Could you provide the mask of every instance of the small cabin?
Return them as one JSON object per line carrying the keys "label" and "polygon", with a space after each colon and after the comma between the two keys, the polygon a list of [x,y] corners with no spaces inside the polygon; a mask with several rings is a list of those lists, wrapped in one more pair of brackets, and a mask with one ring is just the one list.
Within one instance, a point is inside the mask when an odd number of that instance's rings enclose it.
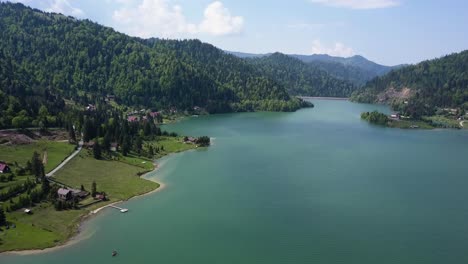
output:
{"label": "small cabin", "polygon": [[0,162],[0,173],[10,173],[11,171],[10,167],[5,163],[4,162]]}
{"label": "small cabin", "polygon": [[138,122],[139,121],[139,117],[137,116],[128,116],[127,119],[128,122]]}
{"label": "small cabin", "polygon": [[96,106],[92,104],[88,104],[88,106],[86,108],[87,111],[96,111]]}
{"label": "small cabin", "polygon": [[85,143],[84,142],[84,146],[88,149],[93,149],[93,148],[95,144],[95,142],[94,141],[90,141]]}
{"label": "small cabin", "polygon": [[111,143],[110,147],[110,151],[114,152],[118,151],[118,147],[119,147],[118,143]]}
{"label": "small cabin", "polygon": [[70,189],[70,190],[72,193],[72,197],[76,197],[80,199],[82,199],[86,198],[89,194],[89,192],[79,189]]}
{"label": "small cabin", "polygon": [[72,191],[68,189],[63,188],[59,188],[57,192],[58,198],[65,201],[72,199],[73,195]]}
{"label": "small cabin", "polygon": [[105,193],[96,193],[95,198],[93,199],[98,200],[105,201],[107,198]]}

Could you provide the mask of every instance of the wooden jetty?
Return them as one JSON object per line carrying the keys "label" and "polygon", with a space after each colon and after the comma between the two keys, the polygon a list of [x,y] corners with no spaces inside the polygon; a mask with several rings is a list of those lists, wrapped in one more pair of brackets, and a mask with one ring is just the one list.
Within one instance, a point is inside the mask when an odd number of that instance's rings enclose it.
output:
{"label": "wooden jetty", "polygon": [[124,213],[128,212],[128,209],[119,207],[114,205],[112,205],[108,206],[114,208],[118,210],[122,213]]}

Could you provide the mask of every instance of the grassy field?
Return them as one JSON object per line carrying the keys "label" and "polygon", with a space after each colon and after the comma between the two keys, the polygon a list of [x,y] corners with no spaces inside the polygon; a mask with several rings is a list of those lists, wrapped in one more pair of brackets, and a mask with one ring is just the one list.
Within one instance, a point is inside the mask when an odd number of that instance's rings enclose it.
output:
{"label": "grassy field", "polygon": [[433,129],[434,127],[428,123],[423,121],[405,120],[400,120],[398,121],[394,121],[390,122],[389,127],[399,128],[404,129],[409,129],[413,126],[418,126],[418,129]]}
{"label": "grassy field", "polygon": [[439,116],[432,116],[423,118],[430,121],[431,121],[441,127],[450,128],[460,128],[460,121],[457,120],[452,118],[446,118],[448,117],[437,115]]}
{"label": "grassy field", "polygon": [[[16,224],[16,228],[13,228],[0,232],[0,252],[10,250],[33,249],[40,249],[54,246],[65,241],[75,233],[82,217],[90,212],[90,211],[109,203],[121,200],[125,200],[137,195],[149,192],[159,187],[159,184],[141,178],[136,175],[140,172],[147,171],[154,168],[152,163],[136,157],[128,157],[128,162],[133,162],[139,164],[150,164],[151,168],[147,165],[143,166],[135,166],[122,162],[117,161],[95,160],[87,151],[83,151],[54,176],[54,178],[68,185],[78,188],[83,184],[87,190],[91,190],[92,181],[96,181],[98,191],[105,191],[109,197],[109,201],[95,204],[84,209],[76,210],[56,211],[52,204],[48,203],[43,203],[32,208],[34,213],[30,215],[25,214],[20,210],[7,214],[7,219]],[[82,204],[92,202],[92,197],[82,201]]]}
{"label": "grassy field", "polygon": [[[110,200],[91,205],[79,210],[56,211],[51,203],[42,203],[32,208],[34,214],[28,215],[19,210],[7,214],[7,219],[15,224],[16,228],[0,231],[0,252],[11,250],[40,249],[51,247],[60,244],[75,234],[82,217],[88,215],[90,211],[115,201],[126,200],[134,196],[146,193],[158,188],[159,184],[141,178],[137,175],[155,169],[152,160],[144,158],[131,154],[125,157],[115,152],[110,160],[97,160],[92,157],[91,151],[82,150],[76,157],[55,174],[54,178],[60,182],[78,189],[82,185],[89,191],[94,180],[97,184],[97,190],[106,192]],[[26,162],[31,156],[34,150],[48,149],[49,163],[53,162],[58,165],[74,148],[65,143],[47,142],[41,142],[34,146],[25,146],[9,147],[12,153],[0,157],[11,163],[13,159],[20,163]],[[164,145],[164,151],[160,151],[156,158],[172,153],[197,148],[192,144],[184,144],[182,137],[161,137],[156,141],[144,142],[160,148]],[[93,198],[87,198],[79,203],[84,205],[93,202]],[[1,151],[6,152],[5,146]]]}
{"label": "grassy field", "polygon": [[34,143],[25,145],[5,146],[0,146],[0,160],[5,161],[11,164],[15,162],[22,166],[25,166],[26,162],[31,159],[34,151],[37,151],[41,156],[47,150],[48,161],[45,167],[46,173],[51,171],[58,165],[68,156],[74,151],[76,145],[72,145],[66,142],[44,141],[39,141]]}
{"label": "grassy field", "polygon": [[0,246],[0,251],[28,249],[40,249],[54,246],[61,241],[63,241],[72,235],[76,229],[83,211],[79,210],[56,211],[50,203],[43,203],[33,208],[33,214],[28,215],[18,211],[8,214],[8,220],[16,223],[16,228],[11,228],[0,233],[0,239],[2,239],[2,243]]}
{"label": "grassy field", "polygon": [[[54,178],[61,182],[78,189],[82,184],[87,190],[91,190],[92,181],[96,181],[98,191],[104,191],[109,197],[111,201],[124,200],[131,198],[133,196],[146,193],[159,187],[159,184],[140,178],[137,174],[148,170],[148,169],[127,164],[123,162],[102,160],[96,160],[84,150],[61,170],[56,173]],[[153,163],[133,157],[132,161],[141,164],[144,162],[149,163],[153,169]]]}
{"label": "grassy field", "polygon": [[158,158],[162,157],[171,153],[176,153],[185,151],[196,148],[196,145],[192,144],[187,144],[183,142],[183,137],[159,137],[157,141],[144,142],[147,143],[152,144],[155,146],[160,147],[158,148],[164,147],[164,150],[163,150],[158,153],[157,152],[156,158]]}

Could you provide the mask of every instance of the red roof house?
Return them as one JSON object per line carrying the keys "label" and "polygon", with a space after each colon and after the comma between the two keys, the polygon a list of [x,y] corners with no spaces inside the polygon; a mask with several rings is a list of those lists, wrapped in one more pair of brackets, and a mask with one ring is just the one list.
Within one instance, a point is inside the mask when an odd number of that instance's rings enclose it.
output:
{"label": "red roof house", "polygon": [[128,116],[127,120],[130,122],[138,122],[139,121],[139,117],[137,116]]}
{"label": "red roof house", "polygon": [[9,167],[6,163],[2,162],[0,162],[0,173],[9,173],[11,171]]}

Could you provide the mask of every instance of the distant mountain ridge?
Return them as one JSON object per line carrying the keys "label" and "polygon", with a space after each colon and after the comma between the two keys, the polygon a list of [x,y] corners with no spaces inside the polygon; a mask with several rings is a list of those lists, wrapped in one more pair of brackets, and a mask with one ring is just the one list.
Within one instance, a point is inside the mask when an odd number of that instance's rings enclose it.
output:
{"label": "distant mountain ridge", "polygon": [[[368,81],[376,77],[381,76],[391,71],[391,70],[400,68],[405,65],[389,66],[382,65],[371,61],[359,55],[346,58],[342,57],[337,57],[324,54],[303,55],[297,54],[288,54],[288,56],[296,58],[306,63],[319,68],[336,78],[348,81],[357,86],[363,86]],[[228,53],[241,58],[259,58],[272,55],[272,53],[260,54],[238,52],[226,51]]]}
{"label": "distant mountain ridge", "polygon": [[332,97],[349,97],[357,87],[350,82],[334,77],[325,71],[311,64],[306,63],[296,58],[280,53],[274,53],[268,56],[244,58],[246,61],[254,65],[254,67],[265,75],[286,87],[289,94],[294,95]]}

